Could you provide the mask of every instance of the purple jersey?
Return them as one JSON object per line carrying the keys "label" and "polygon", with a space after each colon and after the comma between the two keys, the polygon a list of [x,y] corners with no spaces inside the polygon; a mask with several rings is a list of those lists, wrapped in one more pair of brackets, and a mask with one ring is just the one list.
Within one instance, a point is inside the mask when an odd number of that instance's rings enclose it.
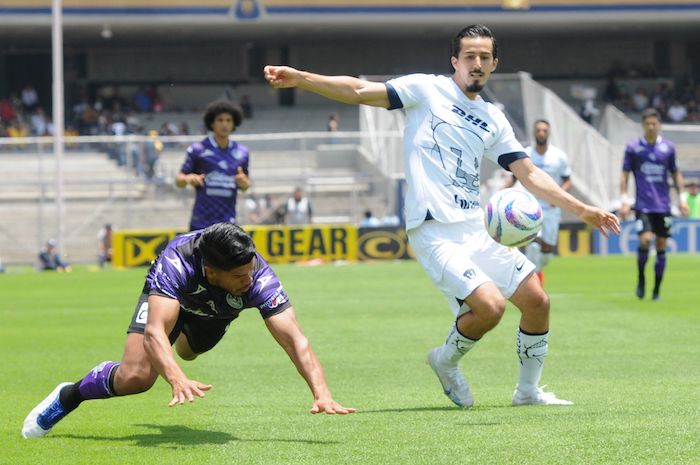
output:
{"label": "purple jersey", "polygon": [[670,196],[668,180],[669,173],[677,172],[675,146],[671,142],[659,136],[654,144],[649,144],[645,139],[641,138],[629,142],[626,147],[623,165],[623,172],[633,172],[635,179],[636,191],[635,211],[645,213],[670,213]]}
{"label": "purple jersey", "polygon": [[199,247],[202,230],[188,233],[177,237],[169,243],[148,272],[143,293],[161,295],[178,300],[182,311],[199,318],[206,319],[211,318],[233,320],[246,308],[257,307],[262,317],[266,318],[282,312],[291,306],[288,297],[275,273],[260,255],[256,253],[252,285],[244,295],[238,296],[231,295],[225,290],[209,283],[205,277],[203,260]]}
{"label": "purple jersey", "polygon": [[196,197],[189,230],[202,229],[215,223],[224,222],[234,223],[236,218],[236,208],[237,188],[234,177],[239,166],[248,174],[249,149],[231,140],[227,149],[221,149],[212,137],[207,137],[201,142],[193,144],[187,149],[187,156],[180,171],[185,174],[205,174],[205,185],[196,188]]}

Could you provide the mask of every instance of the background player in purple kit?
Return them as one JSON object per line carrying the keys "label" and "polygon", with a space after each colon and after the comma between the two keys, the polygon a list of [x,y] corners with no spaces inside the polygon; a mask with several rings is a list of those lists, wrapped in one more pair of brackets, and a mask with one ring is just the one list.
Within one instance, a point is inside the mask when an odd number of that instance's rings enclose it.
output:
{"label": "background player in purple kit", "polygon": [[191,231],[205,228],[213,224],[221,222],[236,223],[236,208],[237,190],[246,191],[250,186],[248,172],[249,152],[248,148],[229,139],[230,136],[241,123],[243,118],[241,110],[231,102],[219,101],[209,105],[205,112],[204,119],[205,127],[212,133],[201,142],[192,144],[187,150],[187,157],[176,177],[176,186],[180,188],[190,185],[196,189],[196,196],[189,227]]}
{"label": "background player in purple kit", "polygon": [[628,178],[631,171],[634,175],[636,188],[635,209],[639,239],[639,246],[637,255],[638,279],[636,294],[641,300],[645,294],[645,266],[648,259],[650,243],[653,235],[655,236],[656,255],[655,270],[655,282],[651,299],[659,299],[660,288],[666,265],[666,242],[670,234],[672,222],[670,192],[667,175],[671,174],[680,200],[680,209],[682,214],[687,215],[688,207],[682,199],[683,185],[682,174],[677,170],[675,147],[672,143],[660,135],[660,115],[656,109],[651,108],[642,113],[643,136],[628,143],[625,150],[621,183],[622,206],[619,213],[624,219],[630,212],[630,198],[628,194]]}
{"label": "background player in purple kit", "polygon": [[159,374],[172,386],[172,398],[168,405],[172,406],[203,397],[212,386],[187,377],[176,361],[172,349],[172,345],[183,360],[191,360],[214,347],[222,338],[233,320],[246,308],[257,307],[270,333],[284,349],[310,388],[314,398],[310,413],[346,414],[356,411],[339,404],[333,399],[325,379],[321,365],[297,322],[291,303],[275,273],[256,251],[251,238],[238,226],[226,222],[180,236],[171,241],[151,267],[131,321],[121,362],[106,361],[99,364],[77,383],[61,383],[29,413],[24,422],[22,433],[25,438],[44,437],[55,424],[87,399],[102,399],[145,392],[153,386]]}

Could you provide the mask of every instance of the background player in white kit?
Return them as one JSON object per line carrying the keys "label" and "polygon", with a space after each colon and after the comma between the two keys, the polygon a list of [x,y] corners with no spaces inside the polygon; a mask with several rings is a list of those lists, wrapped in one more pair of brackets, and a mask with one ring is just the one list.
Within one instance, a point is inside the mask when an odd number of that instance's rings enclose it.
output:
{"label": "background player in white kit", "polygon": [[[548,121],[540,119],[535,122],[533,134],[535,139],[535,145],[527,147],[525,151],[535,165],[549,175],[564,191],[569,192],[572,185],[570,178],[571,172],[566,154],[560,149],[548,143],[551,125]],[[536,239],[525,248],[526,257],[535,265],[535,271],[543,284],[544,278],[542,270],[552,258],[558,241],[559,227],[561,220],[561,209],[538,197],[543,213],[543,219],[542,230]],[[521,186],[513,176],[512,183],[504,187]]]}
{"label": "background player in white kit", "polygon": [[458,316],[444,344],[430,351],[428,359],[446,394],[457,406],[468,407],[474,403],[468,385],[458,367],[458,361],[480,338],[501,320],[507,297],[522,311],[517,338],[517,350],[520,360],[520,375],[512,401],[514,405],[535,404],[572,404],[540,389],[539,383],[548,346],[549,316],[549,300],[533,272],[534,266],[520,252],[497,244],[487,235],[479,202],[480,168],[484,156],[512,171],[525,187],[547,201],[576,214],[584,221],[607,234],[607,230],[619,232],[619,222],[614,215],[582,203],[565,192],[545,173],[534,166],[516,139],[503,113],[478,95],[498,63],[498,43],[486,26],[474,25],[462,29],[453,40],[451,63],[455,71],[451,77],[417,74],[400,77],[384,83],[367,81],[347,76],[323,76],[284,66],[265,66],[264,74],[269,83],[276,88],[298,87],[344,103],[369,105],[391,109],[403,108],[406,114],[404,140],[406,178],[408,186],[406,197],[406,226],[410,242],[419,261],[435,284],[447,297],[451,309]]}

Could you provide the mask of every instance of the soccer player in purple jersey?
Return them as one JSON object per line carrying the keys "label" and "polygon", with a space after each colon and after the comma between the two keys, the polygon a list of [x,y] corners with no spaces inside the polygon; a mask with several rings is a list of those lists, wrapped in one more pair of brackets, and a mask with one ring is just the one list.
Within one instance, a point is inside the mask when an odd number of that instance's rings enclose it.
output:
{"label": "soccer player in purple jersey", "polygon": [[221,340],[231,323],[246,308],[257,307],[270,333],[286,352],[309,387],[314,398],[310,413],[350,414],[356,409],[344,407],[334,400],[327,385],[321,365],[299,325],[288,297],[277,276],[255,249],[251,238],[237,225],[222,223],[180,236],[171,241],[151,267],[131,321],[121,362],[103,361],[76,383],[61,383],[29,413],[24,422],[22,433],[25,438],[45,437],[55,424],[87,399],[100,399],[141,393],[150,389],[160,375],[172,386],[172,397],[168,405],[173,406],[204,397],[213,386],[189,378],[176,362],[171,345],[183,360],[191,360],[211,349]]}
{"label": "soccer player in purple jersey", "polygon": [[176,186],[180,188],[190,185],[196,189],[196,196],[189,227],[191,231],[205,228],[213,224],[221,222],[236,223],[236,202],[238,189],[245,191],[251,186],[248,174],[249,149],[231,140],[230,136],[241,123],[243,118],[241,110],[230,102],[220,101],[211,104],[207,107],[204,117],[205,127],[212,133],[202,141],[191,145],[187,150],[187,157],[176,177]]}
{"label": "soccer player in purple jersey", "polygon": [[660,288],[666,265],[666,243],[671,234],[672,222],[670,192],[668,181],[669,172],[673,178],[680,201],[679,207],[683,216],[688,214],[687,204],[682,200],[683,186],[683,176],[677,168],[675,148],[672,143],[660,135],[660,115],[656,109],[652,108],[644,111],[642,115],[643,137],[631,141],[626,145],[621,180],[621,188],[622,206],[619,212],[623,218],[630,214],[630,198],[628,194],[628,178],[631,171],[634,175],[636,188],[635,209],[639,242],[637,257],[638,278],[636,294],[641,300],[645,294],[645,268],[648,258],[651,239],[655,235],[656,258],[655,267],[655,280],[652,296],[653,301],[659,299]]}

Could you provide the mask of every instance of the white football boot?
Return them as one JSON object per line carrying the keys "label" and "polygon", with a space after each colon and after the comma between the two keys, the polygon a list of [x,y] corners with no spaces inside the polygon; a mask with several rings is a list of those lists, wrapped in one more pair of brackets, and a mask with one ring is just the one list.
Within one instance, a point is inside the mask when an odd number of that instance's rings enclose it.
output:
{"label": "white football boot", "polygon": [[48,434],[53,426],[67,414],[59,399],[59,393],[63,387],[73,384],[69,382],[65,382],[60,384],[44,399],[28,414],[24,421],[22,432],[23,438],[41,438]]}
{"label": "white football boot", "polygon": [[460,371],[458,366],[446,366],[437,362],[438,354],[441,348],[437,347],[429,351],[427,358],[428,363],[437,376],[443,388],[444,394],[456,405],[463,408],[470,408],[473,404],[473,399],[467,382]]}
{"label": "white football boot", "polygon": [[571,401],[557,398],[555,394],[551,392],[546,392],[542,389],[547,386],[538,387],[531,391],[524,392],[516,388],[513,395],[512,402],[512,406],[533,405],[571,405],[575,404]]}

